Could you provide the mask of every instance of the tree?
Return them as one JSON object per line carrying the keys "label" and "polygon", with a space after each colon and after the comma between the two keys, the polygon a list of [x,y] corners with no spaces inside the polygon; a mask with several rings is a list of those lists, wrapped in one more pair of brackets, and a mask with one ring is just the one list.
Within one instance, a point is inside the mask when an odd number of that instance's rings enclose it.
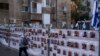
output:
{"label": "tree", "polygon": [[75,1],[75,3],[77,7],[74,11],[71,11],[71,18],[75,20],[77,22],[78,21],[85,20],[89,20],[90,18],[89,14],[90,10],[90,2],[88,1],[86,1],[86,5],[82,4],[82,1],[80,0],[72,0],[74,3]]}

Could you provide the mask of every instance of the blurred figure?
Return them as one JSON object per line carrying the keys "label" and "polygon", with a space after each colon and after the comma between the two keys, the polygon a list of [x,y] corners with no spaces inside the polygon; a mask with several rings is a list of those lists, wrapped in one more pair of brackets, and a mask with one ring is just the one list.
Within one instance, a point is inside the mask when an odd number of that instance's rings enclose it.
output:
{"label": "blurred figure", "polygon": [[28,48],[28,39],[26,37],[22,37],[22,38],[19,45],[19,56],[22,56],[22,52],[26,53],[25,54],[25,56],[28,56],[27,50]]}
{"label": "blurred figure", "polygon": [[86,23],[84,22],[82,26],[83,30],[86,30]]}
{"label": "blurred figure", "polygon": [[78,21],[75,25],[75,29],[79,29],[79,26]]}

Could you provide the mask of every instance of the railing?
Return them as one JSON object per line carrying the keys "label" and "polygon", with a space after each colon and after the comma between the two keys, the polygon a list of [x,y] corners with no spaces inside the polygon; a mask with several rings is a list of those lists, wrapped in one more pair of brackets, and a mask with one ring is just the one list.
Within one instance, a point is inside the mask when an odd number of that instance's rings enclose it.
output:
{"label": "railing", "polygon": [[31,14],[31,19],[34,20],[42,20],[42,15],[40,14]]}
{"label": "railing", "polygon": [[53,7],[43,7],[42,10],[43,13],[55,13],[55,8]]}
{"label": "railing", "polygon": [[37,13],[37,9],[35,8],[33,8],[32,11],[32,13]]}

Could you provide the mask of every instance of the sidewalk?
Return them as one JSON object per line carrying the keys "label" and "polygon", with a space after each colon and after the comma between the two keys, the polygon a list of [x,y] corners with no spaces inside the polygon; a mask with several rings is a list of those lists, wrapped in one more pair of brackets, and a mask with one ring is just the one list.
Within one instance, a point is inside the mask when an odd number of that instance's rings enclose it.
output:
{"label": "sidewalk", "polygon": [[[17,50],[15,45],[15,47],[10,46],[12,47],[8,47],[8,43],[6,43],[4,39],[1,39],[0,42],[0,56],[9,56],[7,55],[12,56],[18,56],[19,52],[18,54],[18,48]],[[41,53],[40,50],[41,49],[29,49],[27,50],[29,55],[30,56],[35,56],[33,55],[38,56],[45,56],[43,55],[37,55]]]}
{"label": "sidewalk", "polygon": [[3,45],[0,43],[0,56],[18,56],[18,51],[14,49],[12,49]]}

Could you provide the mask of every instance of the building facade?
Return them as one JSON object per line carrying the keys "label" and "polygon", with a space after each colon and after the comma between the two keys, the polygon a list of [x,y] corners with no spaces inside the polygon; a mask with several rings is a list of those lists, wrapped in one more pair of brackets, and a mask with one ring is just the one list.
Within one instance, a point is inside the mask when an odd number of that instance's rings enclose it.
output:
{"label": "building facade", "polygon": [[[51,29],[49,34],[48,32],[47,34],[46,29],[29,28],[24,28],[25,31],[24,33],[27,38],[28,38],[29,42],[29,49],[31,49],[31,51],[27,53],[32,54],[33,54],[33,56],[100,56],[100,55],[98,55],[99,53],[99,33],[98,31],[90,30],[74,30],[66,29],[68,30],[64,29],[66,30],[62,29]],[[21,27],[14,27],[13,29],[13,27],[9,30],[11,31],[10,35],[11,33],[10,38],[10,47],[12,48],[19,49],[19,44],[21,39],[20,36],[23,36],[23,30],[22,30],[23,28]],[[6,39],[4,38],[8,36],[4,34],[8,33],[7,32],[6,33],[7,29],[3,28],[0,27],[0,37],[1,35],[2,39]],[[2,40],[2,44],[3,42],[5,43],[9,43],[5,41],[7,40]],[[37,50],[34,49],[39,49],[39,51]]]}
{"label": "building facade", "polygon": [[[22,22],[29,23],[38,24],[36,25],[43,24],[47,24],[45,23],[49,24],[52,24],[53,27],[56,27],[61,28],[64,21],[65,22],[69,22],[65,24],[70,25],[70,20],[71,22],[70,17],[70,0],[66,1],[67,0],[60,1],[62,0],[54,0],[56,1],[52,0],[8,0],[10,1],[6,0],[8,1],[4,0],[4,1],[1,0],[0,2],[1,4],[3,3],[7,3],[3,5],[5,5],[5,8],[7,8],[7,10],[2,9],[2,6],[0,10],[1,11],[2,11],[0,14],[2,14],[2,16],[0,16],[1,19],[5,19],[1,22],[4,23],[9,23],[7,22],[8,20],[6,19],[9,19],[10,23],[14,23],[21,24]],[[64,8],[66,5],[67,10],[65,11],[64,12]],[[48,23],[47,22],[48,20]]]}

